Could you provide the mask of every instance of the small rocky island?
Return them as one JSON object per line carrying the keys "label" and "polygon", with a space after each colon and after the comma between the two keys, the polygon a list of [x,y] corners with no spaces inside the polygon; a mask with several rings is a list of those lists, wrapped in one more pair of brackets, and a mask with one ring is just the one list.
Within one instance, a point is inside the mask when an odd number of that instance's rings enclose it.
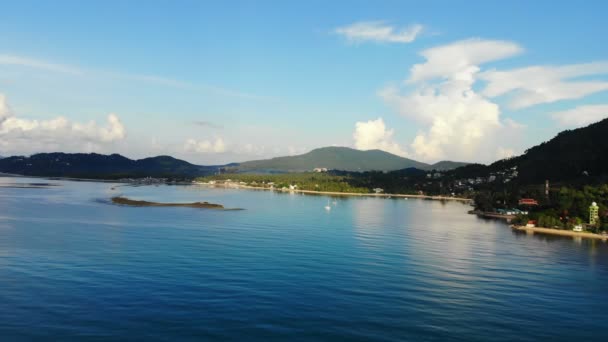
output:
{"label": "small rocky island", "polygon": [[116,196],[111,199],[114,204],[133,206],[144,207],[188,207],[195,208],[218,209],[224,209],[223,205],[206,202],[180,203],[162,203],[145,201],[139,200],[135,200],[120,196]]}

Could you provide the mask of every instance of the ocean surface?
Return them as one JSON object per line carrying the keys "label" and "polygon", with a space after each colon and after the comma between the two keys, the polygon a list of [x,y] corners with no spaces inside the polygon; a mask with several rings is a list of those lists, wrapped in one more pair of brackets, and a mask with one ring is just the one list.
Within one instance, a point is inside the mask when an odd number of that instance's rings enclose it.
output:
{"label": "ocean surface", "polygon": [[[269,341],[273,340],[480,341],[608,341],[608,246],[606,242],[517,233],[500,221],[484,220],[467,214],[470,206],[457,202],[352,197],[340,198],[263,191],[207,188],[199,186],[123,186],[118,184],[0,177],[0,341],[42,340],[210,340]],[[144,208],[112,205],[108,199],[119,194],[135,199],[168,202],[208,201],[244,211],[231,211],[185,208]],[[31,183],[52,183],[32,187]]]}

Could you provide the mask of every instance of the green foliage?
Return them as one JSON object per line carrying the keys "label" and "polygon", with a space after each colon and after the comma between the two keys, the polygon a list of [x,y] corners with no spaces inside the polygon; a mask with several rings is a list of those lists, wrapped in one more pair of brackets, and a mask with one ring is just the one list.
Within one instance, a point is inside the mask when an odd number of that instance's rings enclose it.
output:
{"label": "green foliage", "polygon": [[528,215],[525,215],[521,214],[519,215],[518,215],[513,219],[511,221],[512,224],[519,225],[525,225],[528,223],[529,219]]}
{"label": "green foliage", "polygon": [[118,154],[104,155],[93,153],[88,154],[78,153],[40,153],[29,157],[19,156],[0,159],[0,172],[11,173],[25,175],[63,177],[116,179],[124,178],[160,177],[165,178],[191,178],[212,173],[218,168],[214,167],[204,167],[191,164],[185,161],[166,156],[161,156],[136,160],[132,160]]}
{"label": "green foliage", "polygon": [[538,218],[537,222],[537,226],[541,227],[554,228],[563,228],[566,226],[557,217],[549,215],[543,214],[541,214]]}
{"label": "green foliage", "polygon": [[363,151],[345,147],[325,147],[316,149],[301,155],[272,158],[272,159],[252,161],[241,163],[232,168],[237,171],[276,172],[304,172],[313,170],[315,168],[323,168],[346,171],[355,171],[360,172],[377,170],[384,171],[389,171],[415,167],[419,169],[451,169],[465,164],[445,161],[432,165],[405,158],[380,150],[373,150]]}
{"label": "green foliage", "polygon": [[204,177],[197,179],[199,181],[208,182],[212,180],[219,181],[223,181],[230,180],[234,182],[244,182],[251,186],[266,187],[270,187],[270,183],[274,183],[273,186],[278,189],[285,187],[287,188],[291,185],[296,185],[299,190],[334,192],[367,193],[372,191],[368,188],[355,186],[351,185],[352,179],[348,176],[340,176],[323,173],[317,173],[310,172],[306,173],[263,174],[224,174]]}
{"label": "green foliage", "polygon": [[485,192],[480,192],[474,197],[474,201],[476,209],[483,211],[493,211],[496,206],[496,202],[495,202],[491,193]]}

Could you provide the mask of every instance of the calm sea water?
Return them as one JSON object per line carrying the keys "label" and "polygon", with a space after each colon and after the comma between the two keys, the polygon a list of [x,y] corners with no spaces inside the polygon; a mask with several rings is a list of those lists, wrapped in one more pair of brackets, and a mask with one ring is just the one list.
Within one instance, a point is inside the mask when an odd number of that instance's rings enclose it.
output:
{"label": "calm sea water", "polygon": [[[329,197],[183,186],[115,187],[110,183],[47,181],[58,186],[37,189],[0,187],[0,336],[3,341],[40,339],[59,340],[262,340],[417,340],[507,341],[520,340],[608,340],[608,245],[602,242],[516,233],[502,222],[482,220],[467,214],[468,205],[419,200],[367,198],[338,198],[329,213],[324,210]],[[220,211],[186,208],[138,208],[109,205],[108,198],[120,194],[138,199],[172,202],[209,201],[245,211]],[[0,178],[0,184],[42,182],[47,180],[20,178]]]}

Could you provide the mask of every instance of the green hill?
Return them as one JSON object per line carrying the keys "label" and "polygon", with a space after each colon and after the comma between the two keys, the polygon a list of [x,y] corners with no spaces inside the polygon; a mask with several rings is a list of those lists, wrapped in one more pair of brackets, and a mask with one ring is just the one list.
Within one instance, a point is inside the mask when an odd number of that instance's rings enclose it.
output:
{"label": "green hill", "polygon": [[449,173],[458,178],[482,177],[511,168],[516,167],[518,172],[518,181],[522,184],[542,183],[546,180],[557,182],[583,181],[594,182],[608,180],[608,136],[608,118],[583,128],[562,131],[552,139],[529,149],[522,155],[497,161],[488,166],[477,164],[471,164],[455,169]]}
{"label": "green hill", "polygon": [[583,128],[563,131],[549,141],[533,147],[526,151],[526,153],[510,162],[516,164],[520,170],[520,177],[523,181],[536,182],[546,179],[566,181],[582,177],[596,178],[608,175],[608,118]]}
{"label": "green hill", "polygon": [[445,171],[455,169],[464,166],[469,165],[469,163],[462,162],[446,161],[441,161],[430,165],[426,168],[424,169],[429,170]]}
{"label": "green hill", "polygon": [[19,156],[4,158],[0,160],[0,172],[15,174],[35,176],[67,177],[82,178],[101,178],[108,179],[149,177],[193,177],[211,174],[218,169],[214,166],[200,166],[191,164],[185,161],[166,156],[160,156],[136,160],[132,160],[117,154],[108,155],[75,153],[76,154],[62,153],[40,153],[29,157]]}
{"label": "green hill", "polygon": [[161,177],[173,178],[178,177],[198,177],[212,174],[218,171],[259,173],[311,171],[315,168],[323,168],[355,172],[372,171],[389,171],[413,168],[424,170],[436,169],[441,170],[451,169],[465,163],[444,161],[431,165],[404,158],[379,150],[362,151],[344,147],[326,147],[317,149],[303,155],[284,157],[218,166],[204,166],[196,165],[168,156],[159,156],[137,160],[133,160],[117,154],[110,155],[75,153],[45,153],[35,154],[29,157],[21,156],[16,156],[0,159],[0,172],[34,176],[116,179],[121,178]]}
{"label": "green hill", "polygon": [[240,164],[235,168],[239,171],[244,172],[262,171],[271,172],[287,172],[310,171],[316,168],[323,168],[348,171],[369,171],[373,170],[388,171],[413,167],[423,169],[427,169],[429,165],[379,150],[373,150],[363,151],[345,147],[325,147],[316,149],[302,155],[281,157],[264,160],[249,161]]}

